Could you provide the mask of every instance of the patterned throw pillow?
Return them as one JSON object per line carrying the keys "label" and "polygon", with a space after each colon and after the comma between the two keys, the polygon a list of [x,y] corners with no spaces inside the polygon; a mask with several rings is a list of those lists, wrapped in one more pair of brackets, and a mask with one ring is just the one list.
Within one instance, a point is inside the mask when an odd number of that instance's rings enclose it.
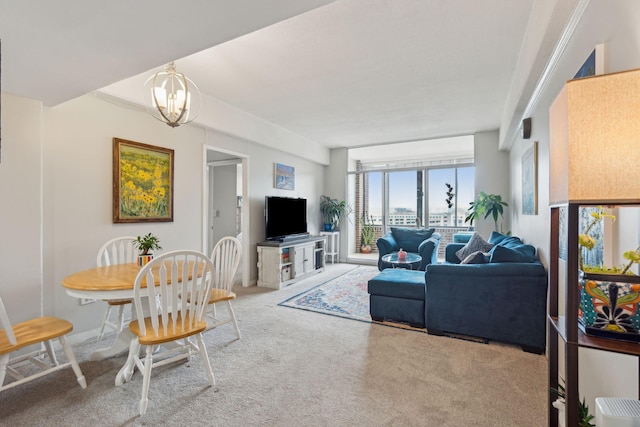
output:
{"label": "patterned throw pillow", "polygon": [[487,259],[488,255],[480,251],[477,251],[472,253],[463,259],[460,263],[461,264],[483,264],[487,263]]}
{"label": "patterned throw pillow", "polygon": [[478,251],[483,252],[488,252],[492,249],[493,245],[482,238],[478,233],[474,233],[468,243],[462,248],[456,252],[457,257],[462,261],[468,256],[473,253]]}

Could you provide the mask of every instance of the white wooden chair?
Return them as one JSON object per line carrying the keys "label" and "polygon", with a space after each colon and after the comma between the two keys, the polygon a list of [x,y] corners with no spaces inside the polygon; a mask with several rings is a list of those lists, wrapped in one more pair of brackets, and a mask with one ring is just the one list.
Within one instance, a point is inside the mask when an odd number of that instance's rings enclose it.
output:
{"label": "white wooden chair", "polygon": [[[1,297],[0,298],[0,325],[3,329],[0,333],[0,391],[5,390],[71,366],[76,375],[78,382],[84,390],[87,385],[86,380],[64,335],[72,331],[73,325],[65,320],[50,316],[35,318],[12,325],[9,318]],[[51,342],[55,337],[59,339],[68,361],[62,364],[58,362]],[[35,344],[43,344],[44,348],[10,358],[11,354],[23,348]],[[29,362],[33,363],[40,370],[24,372],[19,372],[20,367]],[[17,380],[3,385],[7,373]]]}
{"label": "white wooden chair", "polygon": [[[209,257],[197,251],[185,250],[177,250],[158,256],[140,270],[134,282],[134,305],[139,318],[128,325],[134,336],[131,342],[127,364],[130,368],[124,373],[126,380],[130,379],[136,366],[143,374],[143,384],[139,410],[141,415],[146,413],[151,372],[153,367],[162,366],[183,359],[189,359],[194,352],[198,352],[203,359],[210,385],[215,385],[215,380],[201,333],[207,329],[207,323],[204,319],[206,304],[211,288],[213,265]],[[143,360],[139,354],[142,347],[147,349]],[[190,298],[180,298],[180,295],[190,295]],[[197,343],[192,342],[191,337],[195,337]],[[155,287],[146,285],[155,282]]]}
{"label": "white wooden chair", "polygon": [[[211,295],[209,301],[209,309],[207,312],[208,330],[229,323],[233,323],[239,340],[241,336],[231,301],[236,298],[236,294],[232,290],[236,275],[241,259],[242,253],[240,241],[236,237],[228,236],[219,240],[213,249],[211,257],[214,267],[214,274]],[[226,303],[228,314],[228,318],[219,318],[216,308],[216,303],[222,303]]]}
{"label": "white wooden chair", "polygon": [[[115,238],[108,241],[99,249],[97,256],[97,266],[99,267],[117,264],[136,262],[137,251],[133,244],[136,238],[131,236],[124,236]],[[125,322],[124,314],[126,306],[133,301],[130,299],[119,299],[115,300],[106,300],[107,306],[97,340],[98,342],[103,339],[105,328],[108,327],[112,329],[117,333],[123,329]],[[115,323],[110,320],[111,312],[113,307],[119,307],[118,317]]]}

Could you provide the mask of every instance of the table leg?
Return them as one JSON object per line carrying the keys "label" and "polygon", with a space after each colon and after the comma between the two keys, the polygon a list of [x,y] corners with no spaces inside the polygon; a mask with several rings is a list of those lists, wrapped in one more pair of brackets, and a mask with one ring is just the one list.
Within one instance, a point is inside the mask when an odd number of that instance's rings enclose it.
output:
{"label": "table leg", "polygon": [[125,351],[128,350],[131,339],[133,336],[129,331],[128,327],[124,327],[122,331],[118,332],[115,340],[110,347],[97,349],[89,355],[89,360],[94,361],[98,361],[102,360],[119,355]]}
{"label": "table leg", "polygon": [[124,366],[121,368],[116,376],[115,383],[116,387],[122,385],[126,382],[132,377],[135,366],[135,362],[134,355],[138,355],[137,354],[140,348],[139,342],[135,338],[130,340],[129,352],[127,360]]}

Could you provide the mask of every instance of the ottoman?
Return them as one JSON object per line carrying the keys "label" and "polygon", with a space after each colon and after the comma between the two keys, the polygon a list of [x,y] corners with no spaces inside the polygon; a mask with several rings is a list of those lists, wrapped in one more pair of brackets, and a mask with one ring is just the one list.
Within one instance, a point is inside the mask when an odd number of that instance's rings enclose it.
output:
{"label": "ottoman", "polygon": [[425,273],[421,271],[415,271],[403,269],[385,269],[380,273],[368,281],[368,292],[370,296],[370,314],[373,320],[378,321],[392,320],[407,323],[413,327],[425,328]]}

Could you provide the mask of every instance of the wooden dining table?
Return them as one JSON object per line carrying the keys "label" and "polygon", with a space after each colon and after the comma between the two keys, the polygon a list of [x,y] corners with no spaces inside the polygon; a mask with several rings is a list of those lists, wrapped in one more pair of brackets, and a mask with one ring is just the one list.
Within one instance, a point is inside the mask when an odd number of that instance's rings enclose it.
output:
{"label": "wooden dining table", "polygon": [[[130,299],[134,298],[134,282],[141,268],[135,263],[125,263],[88,269],[70,275],[62,279],[61,283],[68,295],[78,298],[85,298],[105,300]],[[127,326],[117,333],[115,341],[109,347],[97,349],[90,354],[89,360],[97,361],[116,356],[128,350],[134,336]],[[126,363],[116,376],[116,385],[124,384],[126,377],[125,372],[130,368],[130,356]],[[141,284],[141,296],[148,296],[147,286],[144,279]],[[135,304],[132,304],[132,318],[136,320]],[[153,275],[158,281],[158,273]],[[154,269],[159,270],[159,264]],[[178,277],[182,276],[179,270]],[[178,265],[180,271],[182,266]]]}

